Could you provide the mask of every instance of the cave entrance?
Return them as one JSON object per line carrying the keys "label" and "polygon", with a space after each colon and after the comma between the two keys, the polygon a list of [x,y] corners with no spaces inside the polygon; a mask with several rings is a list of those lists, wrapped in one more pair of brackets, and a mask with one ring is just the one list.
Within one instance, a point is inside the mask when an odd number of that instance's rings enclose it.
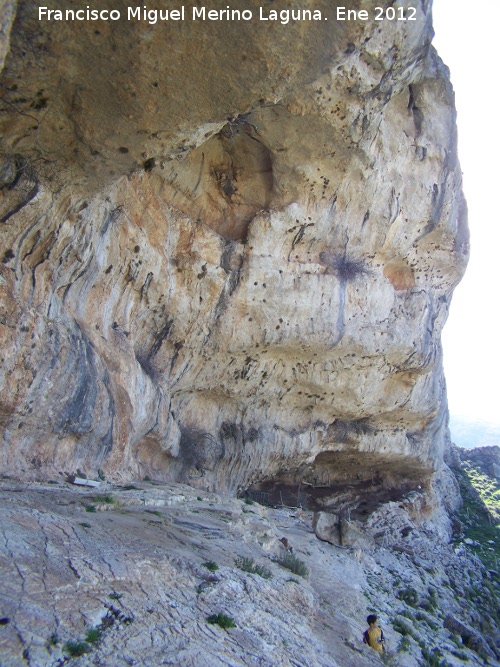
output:
{"label": "cave entrance", "polygon": [[311,511],[348,512],[353,519],[364,520],[381,505],[390,502],[399,502],[412,491],[419,491],[428,486],[432,470],[416,460],[408,457],[391,457],[373,453],[357,452],[324,452],[311,464],[292,471],[281,472],[248,488],[243,495],[256,502],[272,507],[300,508]]}

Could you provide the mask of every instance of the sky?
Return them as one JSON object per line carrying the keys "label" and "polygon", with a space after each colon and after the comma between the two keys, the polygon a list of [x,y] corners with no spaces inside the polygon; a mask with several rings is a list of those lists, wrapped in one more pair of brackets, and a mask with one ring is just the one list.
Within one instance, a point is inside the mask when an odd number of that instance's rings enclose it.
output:
{"label": "sky", "polygon": [[475,4],[466,0],[434,0],[433,13],[435,36],[433,43],[444,62],[448,65],[456,97],[460,160],[464,181],[464,190],[468,204],[471,239],[471,257],[465,277],[456,289],[452,301],[449,318],[443,333],[444,360],[451,417],[460,417],[500,424],[498,404],[500,373],[500,300],[496,291],[500,286],[500,205],[493,200],[500,191],[500,95],[498,87],[500,58],[498,28],[500,24],[500,0],[482,0]]}

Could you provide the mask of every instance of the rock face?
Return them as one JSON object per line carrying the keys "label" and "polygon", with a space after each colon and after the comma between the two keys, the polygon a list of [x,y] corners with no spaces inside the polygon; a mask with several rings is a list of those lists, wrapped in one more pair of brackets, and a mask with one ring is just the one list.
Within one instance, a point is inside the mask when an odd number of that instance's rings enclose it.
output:
{"label": "rock face", "polygon": [[[430,1],[420,2],[415,21],[297,21],[293,23],[185,23],[152,26],[144,22],[39,22],[33,3],[19,2],[3,72],[1,202],[0,416],[3,472],[27,479],[80,469],[87,474],[127,479],[145,475],[233,493],[271,479],[290,484],[327,479],[329,488],[408,490],[447,478],[442,460],[447,434],[447,409],[439,340],[453,289],[463,274],[468,254],[466,211],[456,153],[455,111],[448,73],[430,43],[432,35]],[[319,0],[314,6],[329,17],[330,3]],[[371,17],[376,3],[363,2]]]}
{"label": "rock face", "polygon": [[500,447],[496,446],[491,446],[489,447],[479,447],[469,450],[463,449],[461,448],[458,450],[461,461],[469,461],[477,466],[489,476],[497,480],[500,480]]}

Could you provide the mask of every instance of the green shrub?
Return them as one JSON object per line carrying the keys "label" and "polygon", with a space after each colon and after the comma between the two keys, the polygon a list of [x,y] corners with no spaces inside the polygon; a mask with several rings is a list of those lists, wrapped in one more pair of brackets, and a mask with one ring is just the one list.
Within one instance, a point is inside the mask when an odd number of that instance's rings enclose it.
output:
{"label": "green shrub", "polygon": [[405,635],[401,640],[399,645],[398,648],[398,652],[408,652],[410,648],[411,645],[409,640]]}
{"label": "green shrub", "polygon": [[87,631],[85,639],[90,644],[94,644],[98,642],[101,636],[101,633],[99,629],[95,627],[90,627]]}
{"label": "green shrub", "polygon": [[218,613],[207,617],[207,622],[211,624],[215,624],[219,625],[219,626],[224,629],[237,627],[235,621],[230,617],[222,613]]}
{"label": "green shrub", "polygon": [[243,571],[261,576],[263,578],[268,579],[272,578],[272,572],[267,568],[263,566],[256,564],[253,559],[240,556],[235,559],[235,565]]}
{"label": "green shrub", "polygon": [[444,659],[442,654],[440,650],[436,647],[431,650],[426,649],[421,647],[422,655],[425,661],[425,665],[429,667],[452,667],[449,662]]}
{"label": "green shrub", "polygon": [[438,603],[436,589],[432,588],[434,587],[429,586],[428,589],[429,596],[429,600],[430,604],[433,609],[437,609],[438,607]]}
{"label": "green shrub", "polygon": [[405,622],[398,619],[395,619],[392,624],[395,631],[401,634],[405,637],[409,636],[413,638],[418,644],[419,636],[413,626],[405,623]]}
{"label": "green shrub", "polygon": [[113,504],[117,502],[116,501],[111,495],[107,494],[105,495],[99,495],[94,497],[94,502],[101,503]]}
{"label": "green shrub", "polygon": [[111,592],[108,597],[111,599],[116,600],[118,600],[122,598],[123,596],[123,594],[115,592]]}
{"label": "green shrub", "polygon": [[252,573],[255,565],[255,561],[251,558],[249,558],[240,556],[235,559],[235,566],[244,571]]}
{"label": "green shrub", "polygon": [[94,513],[96,512],[96,508],[95,505],[89,504],[87,505],[85,505],[85,511],[90,513]]}
{"label": "green shrub", "polygon": [[[487,474],[476,464],[469,461],[464,461],[461,468],[454,471],[459,484],[463,501],[458,517],[462,525],[465,536],[473,540],[475,544],[467,547],[472,551],[483,561],[487,568],[497,571],[497,561],[500,556],[500,482]],[[500,581],[497,573],[492,579]],[[462,540],[463,536],[458,539]]]}
{"label": "green shrub", "polygon": [[[422,612],[417,612],[416,615],[416,620],[419,621],[426,623],[433,631],[437,631],[440,627],[430,619],[427,615]],[[427,607],[422,607],[425,608]],[[431,609],[432,611],[432,606]]]}
{"label": "green shrub", "polygon": [[207,568],[210,571],[217,571],[219,568],[216,562],[212,561],[208,561],[208,562],[203,563],[203,567]]}
{"label": "green shrub", "polygon": [[271,579],[272,577],[272,573],[269,569],[264,566],[259,565],[255,565],[254,572],[256,574],[261,577],[265,579]]}
{"label": "green shrub", "polygon": [[299,559],[293,554],[287,553],[286,555],[277,557],[273,560],[278,564],[283,567],[300,576],[305,577],[309,575],[309,570],[304,562]]}
{"label": "green shrub", "polygon": [[405,602],[409,605],[414,607],[418,602],[419,597],[417,591],[412,587],[408,586],[397,593],[397,598]]}
{"label": "green shrub", "polygon": [[420,602],[419,607],[421,608],[430,614],[434,613],[435,609],[432,605],[428,599],[425,599]]}
{"label": "green shrub", "polygon": [[412,630],[407,624],[403,622],[398,619],[395,619],[392,624],[395,631],[399,633],[405,637],[409,635],[411,636],[412,634]]}
{"label": "green shrub", "polygon": [[81,642],[69,641],[64,644],[63,651],[68,654],[72,657],[78,657],[84,654],[89,652],[91,648],[86,642]]}

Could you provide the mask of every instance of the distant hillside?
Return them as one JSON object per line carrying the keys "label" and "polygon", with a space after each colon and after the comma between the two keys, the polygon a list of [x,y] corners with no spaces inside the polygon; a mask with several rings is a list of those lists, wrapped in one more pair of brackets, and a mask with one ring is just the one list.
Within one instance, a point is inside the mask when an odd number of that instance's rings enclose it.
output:
{"label": "distant hillside", "polygon": [[451,439],[457,446],[470,449],[471,448],[486,446],[500,445],[500,424],[495,424],[487,421],[470,419],[462,417],[450,416],[450,423]]}

